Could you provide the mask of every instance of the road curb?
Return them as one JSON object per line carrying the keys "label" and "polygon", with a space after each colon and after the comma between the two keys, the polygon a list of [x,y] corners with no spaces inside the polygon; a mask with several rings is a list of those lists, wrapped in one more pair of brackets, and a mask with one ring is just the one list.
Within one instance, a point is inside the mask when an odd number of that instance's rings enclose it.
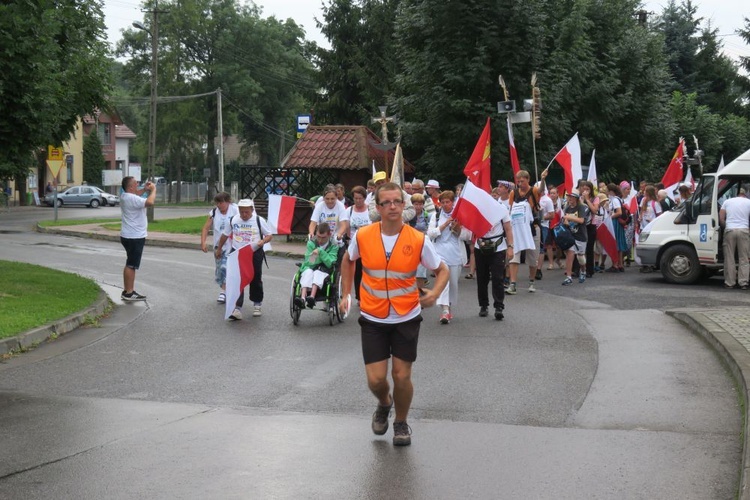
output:
{"label": "road curb", "polygon": [[750,353],[747,347],[743,345],[732,335],[702,312],[693,310],[671,310],[665,312],[684,324],[707,341],[723,359],[739,387],[744,411],[743,418],[743,446],[741,472],[739,487],[737,498],[744,500],[750,500],[750,489],[748,483],[750,479],[750,450],[748,444],[748,438],[750,434],[750,423],[748,417],[748,405],[750,401],[750,394],[748,390],[748,383],[750,379]]}
{"label": "road curb", "polygon": [[[43,227],[38,224],[36,226],[36,232],[92,239],[107,241],[120,242],[120,238],[119,234],[103,234],[99,232],[91,230],[71,229],[66,229],[66,227]],[[185,242],[152,238],[147,238],[146,245],[154,247],[175,248],[179,248],[197,250],[201,250],[200,243]],[[304,251],[301,253],[271,250],[266,255],[294,259],[304,259]]]}
{"label": "road curb", "polygon": [[109,305],[109,300],[107,294],[100,288],[97,298],[92,305],[80,311],[63,318],[39,327],[35,328],[16,336],[0,340],[0,355],[22,350],[43,342],[54,336],[62,335],[71,331],[79,327],[92,317],[97,317],[103,314],[107,309]]}

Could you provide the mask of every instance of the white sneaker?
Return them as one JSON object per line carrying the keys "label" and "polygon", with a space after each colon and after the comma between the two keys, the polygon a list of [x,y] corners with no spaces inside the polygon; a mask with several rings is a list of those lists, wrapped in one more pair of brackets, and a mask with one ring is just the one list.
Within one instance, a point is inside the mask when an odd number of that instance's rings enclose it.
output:
{"label": "white sneaker", "polygon": [[253,317],[258,317],[262,316],[261,306],[254,306],[253,315]]}
{"label": "white sneaker", "polygon": [[230,314],[229,319],[234,320],[241,320],[242,318],[242,314],[240,309],[239,308],[235,308],[231,315]]}
{"label": "white sneaker", "polygon": [[217,303],[222,304],[224,304],[226,300],[226,296],[224,292],[220,292],[217,299]]}
{"label": "white sneaker", "polygon": [[530,293],[534,293],[538,290],[536,290],[534,282],[530,282],[528,289],[528,292]]}

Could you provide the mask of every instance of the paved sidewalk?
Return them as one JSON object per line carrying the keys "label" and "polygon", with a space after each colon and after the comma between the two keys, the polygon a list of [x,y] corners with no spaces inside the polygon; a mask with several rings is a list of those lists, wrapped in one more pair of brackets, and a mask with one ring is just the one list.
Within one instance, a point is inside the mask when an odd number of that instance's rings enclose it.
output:
{"label": "paved sidewalk", "polygon": [[[679,309],[665,312],[682,322],[707,341],[725,361],[739,388],[744,410],[744,437],[742,467],[739,498],[750,500],[750,490],[748,483],[750,479],[750,453],[748,442],[750,435],[750,419],[748,415],[750,377],[750,311],[745,307],[716,309]],[[48,228],[37,228],[41,232],[114,241],[120,241],[118,232],[106,229],[98,224]],[[149,231],[147,245],[170,247],[190,248],[200,250],[200,237],[196,235],[172,234]],[[304,256],[305,245],[302,241],[286,242],[286,236],[276,236],[272,243],[273,251],[269,254],[289,257],[300,258]]]}

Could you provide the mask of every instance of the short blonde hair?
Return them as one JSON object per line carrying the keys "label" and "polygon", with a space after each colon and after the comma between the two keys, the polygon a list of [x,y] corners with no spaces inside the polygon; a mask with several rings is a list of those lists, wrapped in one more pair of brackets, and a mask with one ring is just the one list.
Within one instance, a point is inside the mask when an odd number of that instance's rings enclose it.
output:
{"label": "short blonde hair", "polygon": [[411,202],[414,203],[423,203],[425,202],[425,198],[423,194],[419,193],[415,193],[411,195]]}

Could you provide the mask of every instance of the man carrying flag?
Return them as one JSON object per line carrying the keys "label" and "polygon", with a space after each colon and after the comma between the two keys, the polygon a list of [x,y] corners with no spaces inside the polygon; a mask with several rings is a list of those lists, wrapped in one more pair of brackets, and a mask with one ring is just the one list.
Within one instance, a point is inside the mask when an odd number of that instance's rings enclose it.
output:
{"label": "man carrying flag", "polygon": [[262,246],[272,240],[272,232],[265,219],[257,215],[253,216],[254,203],[249,199],[243,199],[238,202],[239,216],[233,216],[225,227],[217,245],[215,256],[218,260],[223,244],[231,237],[232,250],[227,259],[226,302],[226,319],[237,320],[242,320],[241,308],[244,302],[244,287],[250,282],[249,297],[254,303],[253,317],[261,316],[261,308],[264,294],[262,279],[262,264],[265,254]]}

